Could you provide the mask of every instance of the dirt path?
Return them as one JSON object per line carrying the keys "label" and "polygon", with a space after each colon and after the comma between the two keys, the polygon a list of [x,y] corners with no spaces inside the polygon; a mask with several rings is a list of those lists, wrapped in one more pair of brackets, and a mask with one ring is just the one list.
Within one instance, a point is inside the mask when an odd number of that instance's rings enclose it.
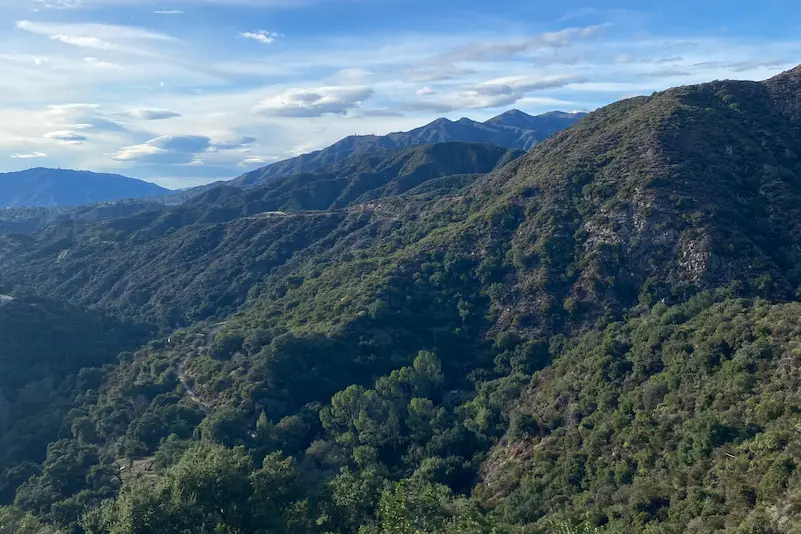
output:
{"label": "dirt path", "polygon": [[396,221],[403,220],[395,214],[386,212],[372,206],[357,205],[342,209],[326,210],[307,210],[287,212],[278,211],[270,212],[265,212],[250,216],[240,218],[243,220],[252,220],[301,217],[323,217],[337,215],[344,215],[362,212],[369,212],[381,219]]}
{"label": "dirt path", "polygon": [[[209,405],[205,403],[199,398],[189,382],[186,376],[185,370],[187,366],[196,353],[193,351],[187,354],[180,362],[178,368],[178,378],[188,397],[204,409],[208,409]],[[227,323],[223,322],[210,327],[204,332],[205,338],[205,345],[202,350],[208,351],[213,343],[217,333],[225,327]]]}

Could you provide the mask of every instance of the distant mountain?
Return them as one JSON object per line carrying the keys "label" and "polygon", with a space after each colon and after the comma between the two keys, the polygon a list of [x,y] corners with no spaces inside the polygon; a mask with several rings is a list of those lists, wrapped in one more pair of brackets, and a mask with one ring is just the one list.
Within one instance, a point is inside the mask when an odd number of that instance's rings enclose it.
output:
{"label": "distant mountain", "polygon": [[81,171],[58,169],[35,168],[23,171],[7,173],[0,173],[0,207],[37,206],[72,206],[131,198],[143,198],[164,196],[172,192],[155,184],[114,174],[103,174]]}
{"label": "distant mountain", "polygon": [[488,144],[445,142],[370,154],[353,154],[344,160],[319,169],[315,172],[278,177],[245,194],[249,199],[259,199],[257,211],[284,210],[318,210],[339,209],[385,197],[403,194],[431,180],[442,177],[465,175],[482,175],[513,161],[526,153],[521,150],[504,148]]}
{"label": "distant mountain", "polygon": [[321,167],[339,162],[354,154],[362,154],[384,150],[404,148],[419,145],[447,142],[486,143],[508,148],[528,150],[543,140],[577,122],[587,114],[581,113],[552,112],[536,116],[532,116],[518,110],[512,110],[482,123],[465,118],[454,121],[444,118],[438,119],[422,127],[406,132],[391,133],[384,136],[368,135],[347,137],[325,149],[275,163],[248,173],[227,184],[240,187],[262,183],[274,178],[312,172]]}

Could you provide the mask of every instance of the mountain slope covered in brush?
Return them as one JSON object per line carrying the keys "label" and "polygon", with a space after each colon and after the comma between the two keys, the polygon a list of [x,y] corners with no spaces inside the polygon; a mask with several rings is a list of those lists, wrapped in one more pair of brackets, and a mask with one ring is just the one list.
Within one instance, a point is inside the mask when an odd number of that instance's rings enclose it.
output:
{"label": "mountain slope covered in brush", "polygon": [[[378,188],[378,201],[336,204],[334,211],[242,212],[244,194],[231,187],[214,190],[183,210],[90,224],[66,235],[51,228],[29,236],[7,235],[0,243],[0,276],[20,295],[44,290],[128,318],[159,320],[165,336],[118,360],[99,387],[78,400],[46,457],[17,488],[10,514],[33,513],[43,520],[90,533],[189,531],[317,533],[534,533],[555,531],[662,532],[797,532],[801,451],[797,365],[799,336],[798,289],[801,285],[801,158],[801,67],[764,82],[716,81],[622,101],[597,111],[508,164],[473,179],[436,176],[405,192]],[[114,500],[103,500],[101,490],[110,466],[123,464],[135,471],[120,477]],[[65,469],[73,474],[68,485],[57,483]]]}

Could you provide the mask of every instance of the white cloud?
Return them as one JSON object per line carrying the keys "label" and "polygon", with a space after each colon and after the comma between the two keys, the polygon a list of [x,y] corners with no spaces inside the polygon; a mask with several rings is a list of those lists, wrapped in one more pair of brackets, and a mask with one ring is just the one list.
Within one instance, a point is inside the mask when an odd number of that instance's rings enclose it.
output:
{"label": "white cloud", "polygon": [[63,128],[76,129],[82,130],[91,128],[98,131],[113,132],[127,132],[126,125],[100,112],[98,105],[94,104],[76,103],[71,104],[53,105],[47,107],[47,118],[55,124],[59,125]]}
{"label": "white cloud", "polygon": [[153,11],[154,14],[167,15],[179,15],[184,14],[184,11],[180,10],[157,10]]}
{"label": "white cloud", "polygon": [[138,109],[128,112],[128,116],[134,119],[147,121],[162,120],[181,117],[181,114],[173,111],[161,109]]}
{"label": "white cloud", "polygon": [[212,146],[212,150],[230,150],[241,149],[250,146],[258,140],[252,136],[244,136],[237,139],[233,140],[216,143]]}
{"label": "white cloud", "polygon": [[93,37],[103,40],[139,40],[176,41],[172,36],[142,28],[128,26],[108,24],[82,24],[60,23],[42,23],[25,20],[21,20],[16,23],[17,28],[31,33],[50,36],[59,35],[73,35]]}
{"label": "white cloud", "polygon": [[581,27],[568,28],[556,31],[542,33],[535,36],[494,42],[477,41],[460,46],[435,57],[437,61],[450,63],[457,62],[474,62],[503,60],[542,49],[550,49],[570,46],[578,40],[596,36],[609,24],[601,24]]}
{"label": "white cloud", "polygon": [[582,82],[583,78],[568,75],[550,76],[518,75],[497,78],[462,87],[455,88],[448,91],[437,91],[429,87],[423,88],[415,93],[422,98],[405,103],[405,107],[414,110],[425,110],[441,113],[460,110],[491,109],[512,106],[534,91],[564,87],[570,84]]}
{"label": "white cloud", "polygon": [[79,7],[83,4],[82,0],[35,0],[38,9],[55,9],[59,10],[66,9],[74,9]]}
{"label": "white cloud", "polygon": [[277,33],[261,30],[260,31],[246,32],[240,33],[240,36],[248,39],[256,41],[263,44],[272,44],[282,35]]}
{"label": "white cloud", "polygon": [[173,37],[146,29],[129,26],[101,24],[45,23],[22,20],[15,23],[18,29],[37,35],[47,36],[50,40],[57,41],[76,47],[145,56],[156,56],[155,50],[149,50],[148,46],[153,43],[175,41]]}
{"label": "white cloud", "polygon": [[92,48],[104,50],[114,50],[118,49],[118,46],[112,43],[107,42],[95,37],[64,35],[52,35],[49,39],[60,41],[71,45],[88,48]]}
{"label": "white cloud", "polygon": [[44,135],[44,138],[54,140],[66,144],[76,145],[82,143],[87,140],[87,137],[72,131],[63,130],[59,131],[50,132]]}
{"label": "white cloud", "polygon": [[247,167],[251,166],[262,165],[270,163],[278,159],[277,157],[269,157],[256,156],[252,157],[249,157],[241,161],[238,165],[240,167]]}
{"label": "white cloud", "polygon": [[16,153],[11,155],[10,158],[15,159],[31,159],[46,158],[49,156],[45,153],[41,152],[33,152],[29,153]]}
{"label": "white cloud", "polygon": [[202,153],[212,147],[209,137],[192,135],[166,135],[152,139],[145,143],[122,148],[117,153],[112,155],[113,159],[117,161],[164,164],[189,164],[196,160],[195,154]]}
{"label": "white cloud", "polygon": [[292,89],[264,100],[255,107],[254,111],[267,115],[283,117],[318,117],[329,114],[341,115],[346,114],[349,110],[359,107],[361,103],[367,100],[375,93],[371,87],[356,86],[354,87],[322,87],[314,89]]}
{"label": "white cloud", "polygon": [[115,63],[104,61],[94,57],[84,57],[84,63],[95,68],[102,69],[108,69],[121,70],[121,66]]}

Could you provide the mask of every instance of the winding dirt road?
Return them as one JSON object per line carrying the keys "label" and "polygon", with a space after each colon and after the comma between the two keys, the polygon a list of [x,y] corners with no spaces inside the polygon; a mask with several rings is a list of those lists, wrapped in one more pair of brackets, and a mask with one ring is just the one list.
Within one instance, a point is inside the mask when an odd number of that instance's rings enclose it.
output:
{"label": "winding dirt road", "polygon": [[[195,352],[190,352],[180,361],[178,368],[178,378],[188,397],[203,408],[204,410],[209,408],[208,404],[203,402],[198,396],[187,379],[185,371],[187,365],[196,354]],[[204,333],[205,337],[205,345],[202,350],[208,352],[218,332],[228,324],[224,322],[209,327]]]}

